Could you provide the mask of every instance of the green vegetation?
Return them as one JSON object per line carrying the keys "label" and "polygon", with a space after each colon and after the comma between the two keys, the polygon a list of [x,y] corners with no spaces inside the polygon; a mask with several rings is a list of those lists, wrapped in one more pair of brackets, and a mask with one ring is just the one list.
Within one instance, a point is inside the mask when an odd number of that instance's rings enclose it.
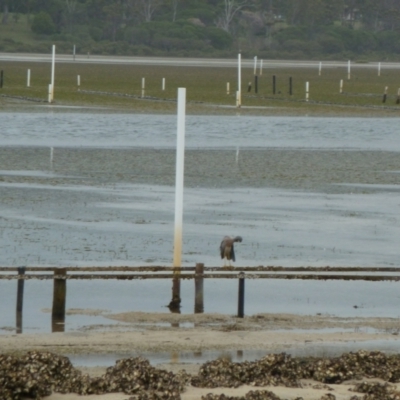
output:
{"label": "green vegetation", "polygon": [[[237,72],[235,68],[174,67],[118,65],[99,65],[75,63],[58,63],[56,67],[55,82],[55,103],[61,105],[110,107],[114,109],[135,112],[176,112],[177,87],[187,87],[188,111],[207,113],[234,112]],[[263,74],[259,78],[259,89],[257,94],[254,93],[253,69],[243,69],[242,103],[245,111],[247,106],[255,108],[248,112],[265,113],[317,114],[322,115],[342,114],[379,115],[400,116],[400,105],[396,104],[398,85],[398,70],[383,70],[379,77],[375,68],[353,67],[351,79],[347,81],[347,68],[323,68],[319,77],[317,63],[315,68],[264,68]],[[0,65],[0,69],[4,70],[4,87],[0,91],[0,95],[29,98],[46,102],[51,69],[50,63],[23,63],[5,62]],[[309,102],[305,102],[305,84],[310,81],[310,95]],[[31,68],[31,88],[26,87],[27,68]],[[146,81],[145,98],[141,98],[141,83],[143,76]],[[272,75],[276,75],[276,95],[272,94]],[[388,94],[386,103],[382,102],[384,90],[388,85]],[[293,94],[289,95],[289,80],[292,76]],[[247,92],[247,85],[250,80],[253,84],[252,92]],[[340,80],[344,81],[343,94],[339,93]],[[166,78],[166,90],[162,92],[162,78]],[[226,93],[226,82],[230,82],[231,94]],[[81,76],[81,86],[79,91],[77,85],[77,75]]]}
{"label": "green vegetation", "polygon": [[372,61],[400,60],[400,1],[352,0],[123,0],[0,0],[0,52],[48,52],[52,44],[56,44],[58,52],[71,53],[74,44],[79,54],[182,56],[232,57],[239,48],[246,57],[258,56],[265,59],[316,59],[323,60],[362,59]]}

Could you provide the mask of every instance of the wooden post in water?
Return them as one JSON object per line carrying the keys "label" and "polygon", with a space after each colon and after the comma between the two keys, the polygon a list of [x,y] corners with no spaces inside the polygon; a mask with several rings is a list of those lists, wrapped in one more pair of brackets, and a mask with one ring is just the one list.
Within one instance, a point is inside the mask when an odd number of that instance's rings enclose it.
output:
{"label": "wooden post in water", "polygon": [[195,269],[195,298],[194,313],[203,313],[204,311],[204,293],[203,289],[204,285],[204,280],[203,276],[198,276],[204,274],[204,264],[202,263],[197,263]]}
{"label": "wooden post in water", "polygon": [[65,319],[66,299],[66,268],[58,268],[54,270],[54,281],[53,294],[52,317],[52,332],[63,332],[64,330]]}
{"label": "wooden post in water", "polygon": [[239,276],[238,295],[238,318],[243,318],[244,316],[244,305],[245,285],[245,274],[244,272],[240,272],[238,278]]}
{"label": "wooden post in water", "polygon": [[23,276],[25,273],[25,267],[18,267],[18,274],[21,278],[18,279],[17,288],[17,294],[16,315],[16,333],[18,334],[22,333],[22,321],[23,301],[24,289],[24,285],[25,279],[24,281]]}

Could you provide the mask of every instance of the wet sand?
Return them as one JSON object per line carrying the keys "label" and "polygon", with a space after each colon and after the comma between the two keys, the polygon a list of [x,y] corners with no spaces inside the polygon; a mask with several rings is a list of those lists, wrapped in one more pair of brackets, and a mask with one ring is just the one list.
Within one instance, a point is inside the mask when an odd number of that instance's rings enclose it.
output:
{"label": "wet sand", "polygon": [[[398,152],[382,151],[286,149],[241,149],[238,162],[235,157],[236,150],[205,150],[187,149],[185,153],[185,186],[189,188],[235,188],[240,187],[265,188],[270,187],[331,193],[370,192],[377,189],[355,187],[352,185],[398,185],[400,181],[400,163]],[[49,148],[35,147],[1,147],[0,154],[1,164],[9,170],[22,171],[18,174],[0,176],[0,182],[9,183],[45,183],[51,185],[65,185],[69,184],[88,185],[110,185],[122,183],[133,184],[167,185],[175,186],[175,150],[142,148],[122,149],[56,148],[51,159]],[[27,171],[48,171],[50,175],[23,174]]]}

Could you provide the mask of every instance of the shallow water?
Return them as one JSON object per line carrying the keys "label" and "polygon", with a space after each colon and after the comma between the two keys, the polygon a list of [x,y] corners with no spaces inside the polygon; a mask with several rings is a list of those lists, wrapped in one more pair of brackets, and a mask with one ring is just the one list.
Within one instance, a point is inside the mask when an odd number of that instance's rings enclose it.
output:
{"label": "shallow water", "polygon": [[[244,241],[236,246],[237,265],[329,266],[397,266],[399,257],[398,238],[400,233],[398,196],[400,173],[398,119],[251,117],[220,117],[188,116],[186,124],[187,164],[186,187],[184,197],[183,264],[191,266],[200,261],[207,266],[222,265],[218,255],[219,240],[226,234],[243,236]],[[75,266],[86,265],[171,265],[174,227],[174,155],[176,120],[174,116],[50,112],[46,113],[3,113],[0,134],[0,233],[1,241],[0,266],[39,265]],[[385,316],[398,318],[398,282],[247,280],[245,313],[251,314],[262,312],[281,312],[307,314],[323,313],[344,316]],[[130,281],[97,281],[68,281],[67,308],[105,309],[114,312],[133,311],[170,311],[165,307],[171,296],[171,282],[166,280]],[[49,281],[27,281],[25,285],[24,332],[51,331],[50,315],[42,310],[51,307],[53,284]],[[205,281],[205,311],[235,314],[237,307],[237,283],[233,280],[209,280]],[[6,333],[15,327],[16,281],[0,280],[0,333]],[[71,315],[66,318],[66,331],[75,331],[92,324],[114,325],[112,321],[100,316]],[[182,286],[182,313],[194,312],[193,281],[183,281]]]}

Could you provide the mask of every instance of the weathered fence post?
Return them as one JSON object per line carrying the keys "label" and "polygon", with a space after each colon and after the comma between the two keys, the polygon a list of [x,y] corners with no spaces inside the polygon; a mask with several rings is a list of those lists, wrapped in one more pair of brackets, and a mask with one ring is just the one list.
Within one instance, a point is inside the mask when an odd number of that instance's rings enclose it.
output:
{"label": "weathered fence post", "polygon": [[24,281],[23,276],[25,273],[25,267],[18,267],[18,275],[21,277],[18,279],[17,288],[17,293],[16,314],[16,333],[22,333],[22,321],[23,301],[24,289],[24,285],[25,279]]}
{"label": "weathered fence post", "polygon": [[66,302],[66,268],[58,268],[54,270],[53,302],[52,309],[52,322],[53,332],[60,332],[64,331],[65,316]]}
{"label": "weathered fence post", "polygon": [[240,272],[238,278],[239,278],[238,295],[238,318],[243,318],[244,316],[244,305],[245,285],[245,274],[244,272]]}
{"label": "weathered fence post", "polygon": [[204,311],[204,293],[203,289],[204,285],[204,276],[203,278],[204,270],[204,264],[202,263],[197,263],[195,269],[195,298],[194,313],[203,313]]}

